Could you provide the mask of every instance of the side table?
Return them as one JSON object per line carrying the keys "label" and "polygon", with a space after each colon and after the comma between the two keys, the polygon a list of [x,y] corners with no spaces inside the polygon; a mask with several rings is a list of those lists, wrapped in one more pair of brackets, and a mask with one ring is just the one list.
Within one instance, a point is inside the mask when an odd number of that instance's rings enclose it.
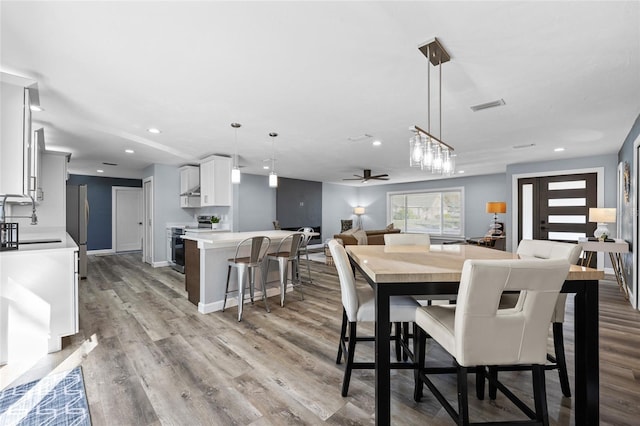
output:
{"label": "side table", "polygon": [[622,260],[622,254],[629,252],[629,243],[622,239],[616,239],[612,242],[598,241],[590,241],[585,238],[580,238],[579,242],[582,246],[585,255],[582,259],[581,265],[586,266],[590,264],[592,257],[595,252],[605,252],[609,253],[610,258],[618,286],[627,301],[629,297],[626,281],[626,277]]}

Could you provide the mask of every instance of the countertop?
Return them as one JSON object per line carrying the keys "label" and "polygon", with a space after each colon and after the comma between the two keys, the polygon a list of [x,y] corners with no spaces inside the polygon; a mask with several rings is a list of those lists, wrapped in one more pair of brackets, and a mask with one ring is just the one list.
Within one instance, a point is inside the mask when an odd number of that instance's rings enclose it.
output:
{"label": "countertop", "polygon": [[279,241],[293,232],[291,231],[276,230],[241,232],[224,232],[209,230],[204,231],[206,232],[189,232],[193,230],[187,230],[187,232],[183,237],[183,239],[192,240],[198,242],[198,248],[202,249],[213,248],[234,247],[241,241],[247,238],[264,235],[270,238],[272,242]]}
{"label": "countertop", "polygon": [[[67,250],[78,251],[78,246],[65,230],[64,228],[40,228],[36,229],[37,224],[32,230],[28,228],[23,231],[22,226],[19,230],[19,239],[18,250],[9,250],[0,252],[0,256],[12,256],[27,252],[31,253],[38,251],[62,251]],[[23,242],[34,241],[39,241],[42,240],[60,240],[60,242],[51,243],[27,244]]]}

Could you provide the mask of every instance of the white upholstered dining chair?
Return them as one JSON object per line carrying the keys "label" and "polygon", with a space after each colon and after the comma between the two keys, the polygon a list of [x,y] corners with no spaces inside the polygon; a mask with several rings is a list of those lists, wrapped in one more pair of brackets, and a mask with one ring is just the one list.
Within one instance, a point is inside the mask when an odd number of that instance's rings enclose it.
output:
{"label": "white upholstered dining chair", "polygon": [[[353,272],[350,266],[347,254],[343,246],[333,238],[328,244],[332,256],[339,276],[343,309],[343,315],[340,338],[336,363],[341,363],[343,356],[346,362],[342,389],[341,393],[343,397],[347,396],[352,369],[375,369],[375,363],[354,362],[354,354],[357,341],[373,341],[374,337],[370,336],[364,337],[357,337],[357,322],[375,322],[375,298],[373,290],[369,287],[363,288],[356,287]],[[390,300],[390,322],[395,323],[408,323],[414,321],[416,309],[419,305],[413,298],[406,296],[393,296]],[[396,355],[401,344],[399,332],[399,327],[396,327],[396,334],[394,338],[396,345]],[[350,328],[347,336],[347,324]]]}
{"label": "white upholstered dining chair", "polygon": [[[571,264],[577,264],[580,258],[582,252],[582,248],[580,244],[569,243],[546,240],[521,240],[519,244],[516,252],[521,259],[565,259]],[[551,319],[554,345],[554,356],[548,355],[548,360],[552,362],[547,368],[557,368],[562,392],[564,396],[569,397],[571,396],[570,386],[568,377],[564,345],[563,323],[565,317],[566,293],[560,293]],[[518,301],[519,295],[515,294],[506,294],[501,298],[500,307],[514,307]],[[495,397],[495,389],[490,386],[490,396]]]}
{"label": "white upholstered dining chair", "polygon": [[[536,424],[548,424],[544,373],[547,353],[547,339],[549,323],[561,288],[569,270],[569,263],[563,259],[537,260],[468,260],[464,263],[456,305],[420,307],[416,312],[417,336],[417,349],[414,400],[420,401],[424,383],[459,425],[469,425],[469,415],[467,395],[467,373],[475,371],[478,376],[485,378],[487,373],[484,366],[498,366],[515,365],[532,370],[535,410],[531,409],[493,376],[489,375],[489,380]],[[427,333],[454,358],[454,367],[425,367],[425,344]],[[458,391],[458,408],[457,412],[427,376],[456,371]],[[526,291],[526,297],[520,297],[514,308],[499,309],[500,296],[506,291]],[[480,398],[484,393],[477,390]]]}

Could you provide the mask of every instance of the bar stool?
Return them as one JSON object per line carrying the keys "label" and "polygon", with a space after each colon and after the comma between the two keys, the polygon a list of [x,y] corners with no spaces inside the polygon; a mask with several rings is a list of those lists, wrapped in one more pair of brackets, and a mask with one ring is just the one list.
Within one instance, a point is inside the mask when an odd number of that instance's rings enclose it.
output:
{"label": "bar stool", "polygon": [[[228,271],[223,306],[222,311],[224,311],[229,293],[237,292],[238,310],[238,321],[241,321],[242,317],[247,271],[249,276],[249,286],[251,302],[254,303],[255,269],[262,269],[264,259],[270,245],[270,238],[265,236],[256,236],[242,240],[237,246],[234,258],[228,260]],[[238,289],[229,291],[229,284],[232,268],[236,268],[237,272],[237,277]],[[262,289],[262,295],[267,312],[271,312],[267,306],[266,287],[266,275],[263,274]]]}
{"label": "bar stool", "polygon": [[[315,232],[313,228],[309,227],[303,227],[299,228],[297,232],[303,233],[303,235],[297,255],[298,265],[299,268],[301,254],[304,254],[306,256],[306,260],[308,277],[307,283],[312,283],[312,280],[310,270],[310,262],[308,254],[308,245],[310,241],[313,237],[311,233]],[[297,270],[296,273],[299,278],[299,270]]]}
{"label": "bar stool", "polygon": [[292,277],[291,281],[294,288],[300,287],[301,299],[304,300],[304,296],[301,287],[301,283],[296,275],[298,268],[298,251],[304,234],[296,232],[286,236],[281,240],[275,253],[267,255],[266,260],[266,266],[263,271],[264,277],[262,282],[266,283],[269,267],[271,262],[277,262],[279,270],[280,296],[281,307],[283,307],[288,280],[288,264],[292,263]]}

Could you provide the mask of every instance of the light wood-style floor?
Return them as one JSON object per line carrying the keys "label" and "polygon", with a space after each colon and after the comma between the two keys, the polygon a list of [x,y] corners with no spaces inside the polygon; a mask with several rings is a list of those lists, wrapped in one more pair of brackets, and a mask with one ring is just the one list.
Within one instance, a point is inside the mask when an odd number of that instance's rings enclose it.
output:
{"label": "light wood-style floor", "polygon": [[[153,268],[140,262],[140,254],[89,257],[89,278],[80,282],[80,333],[66,340],[63,351],[47,356],[12,383],[17,384],[41,377],[61,365],[80,364],[83,369],[93,425],[309,425],[325,424],[354,425],[374,423],[374,378],[372,370],[354,371],[348,398],[339,396],[344,366],[335,364],[341,312],[340,290],[335,268],[311,261],[314,283],[305,286],[305,300],[301,301],[298,292],[289,293],[285,308],[280,308],[275,297],[270,298],[271,313],[266,313],[262,301],[245,307],[243,322],[236,322],[236,308],[205,315],[198,313],[195,306],[187,301],[182,275],[167,268]],[[640,414],[640,314],[624,301],[613,281],[602,281],[600,295],[601,425],[637,425]],[[411,370],[392,372],[392,422],[398,425],[449,425],[453,422],[426,389],[422,403],[412,401],[413,382]],[[546,373],[551,425],[573,425],[572,398],[562,398],[555,370]],[[496,401],[478,401],[470,394],[472,420],[509,419],[515,411],[506,399],[499,394]],[[531,395],[528,373],[501,373],[501,379],[523,396]],[[572,374],[573,356],[572,303],[565,326],[567,352]],[[434,379],[454,399],[455,391],[453,378]],[[433,343],[428,348],[429,356],[447,363],[450,359]],[[355,356],[372,359],[372,345],[359,344]]]}

